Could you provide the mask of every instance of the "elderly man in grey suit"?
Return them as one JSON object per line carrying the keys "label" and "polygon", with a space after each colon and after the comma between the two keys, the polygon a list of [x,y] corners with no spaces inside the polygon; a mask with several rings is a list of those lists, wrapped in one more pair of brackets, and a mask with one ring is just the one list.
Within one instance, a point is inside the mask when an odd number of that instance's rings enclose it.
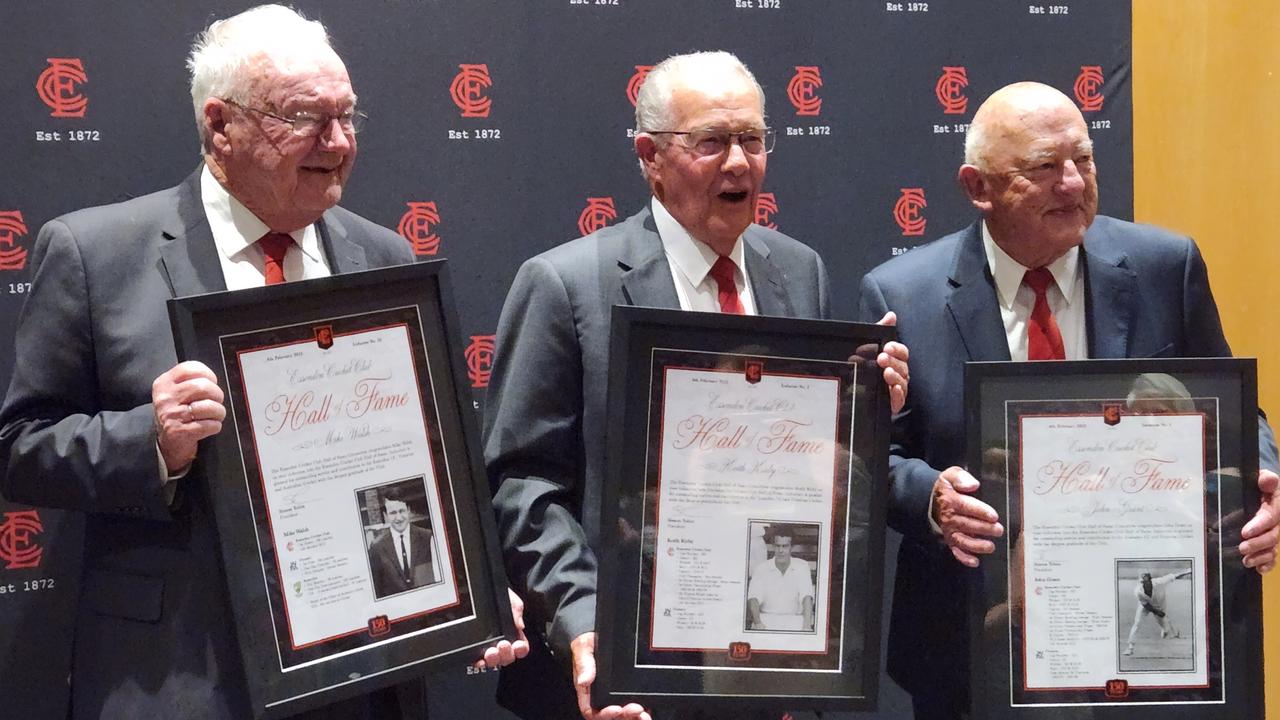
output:
{"label": "elderly man in grey suit", "polygon": [[[1230,356],[1203,261],[1194,241],[1160,229],[1097,215],[1098,183],[1092,145],[1083,116],[1067,96],[1046,85],[1024,81],[998,90],[978,108],[968,133],[958,179],[981,218],[967,228],[883,264],[863,278],[860,311],[868,319],[891,309],[898,314],[900,337],[912,347],[913,388],[905,409],[894,421],[889,523],[903,534],[898,559],[887,661],[890,676],[912,694],[916,720],[951,720],[967,716],[969,678],[968,619],[965,567],[976,567],[1005,531],[994,508],[973,496],[980,484],[964,467],[963,375],[965,361]],[[1261,509],[1241,530],[1240,552],[1245,565],[1266,573],[1274,564],[1280,506],[1277,502],[1276,449],[1271,429],[1259,418]]]}
{"label": "elderly man in grey suit", "polygon": [[[413,257],[400,237],[336,206],[353,166],[361,117],[347,71],[320,26],[281,6],[263,6],[213,24],[197,38],[190,59],[192,97],[204,162],[179,186],[115,205],[86,209],[52,220],[41,229],[34,254],[34,282],[16,333],[18,363],[0,415],[0,466],[4,495],[11,500],[88,512],[82,598],[75,625],[72,703],[74,718],[244,718],[250,715],[220,569],[213,517],[202,491],[196,443],[220,431],[226,413],[215,373],[199,362],[177,362],[166,309],[167,299],[406,263]],[[336,705],[311,716],[341,718],[423,717],[426,711],[421,681]]]}
{"label": "elderly man in grey suit", "polygon": [[[750,72],[731,54],[720,52],[671,57],[648,73],[637,100],[635,150],[653,195],[647,206],[623,222],[548,251],[525,262],[511,287],[500,320],[486,415],[484,445],[509,577],[527,603],[529,623],[556,656],[535,650],[529,659],[502,672],[498,700],[525,718],[566,718],[579,711],[586,718],[649,717],[638,704],[592,709],[588,692],[595,675],[596,546],[602,528],[597,506],[606,479],[603,459],[610,311],[616,304],[808,318],[828,317],[827,277],[819,256],[806,245],[752,223],[773,135],[764,122],[764,95]],[[906,348],[891,342],[878,359],[898,406],[906,391]]]}

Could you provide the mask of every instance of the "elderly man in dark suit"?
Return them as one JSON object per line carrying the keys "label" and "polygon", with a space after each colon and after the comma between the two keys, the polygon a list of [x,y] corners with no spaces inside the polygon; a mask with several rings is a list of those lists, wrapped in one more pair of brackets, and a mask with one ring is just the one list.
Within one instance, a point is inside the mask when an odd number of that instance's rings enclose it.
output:
{"label": "elderly man in dark suit", "polygon": [[[192,96],[204,159],[198,170],[178,186],[116,205],[86,209],[52,220],[41,229],[34,251],[34,288],[22,311],[16,338],[17,366],[0,415],[0,462],[4,494],[10,500],[88,512],[82,598],[75,626],[72,702],[74,718],[244,718],[250,715],[218,562],[219,552],[209,505],[201,492],[197,442],[219,432],[226,413],[215,373],[198,362],[177,362],[165,305],[170,298],[409,263],[413,256],[399,236],[336,206],[354,162],[361,117],[347,71],[329,44],[324,27],[280,6],[263,6],[213,24],[198,37],[190,56]],[[422,717],[426,708],[421,681],[316,712],[315,717],[356,718]]]}
{"label": "elderly man in dark suit", "polygon": [[[598,508],[606,477],[603,457],[610,312],[616,304],[810,318],[828,317],[827,275],[819,256],[804,244],[752,223],[773,136],[764,123],[764,95],[750,72],[731,54],[720,52],[671,57],[650,71],[637,99],[635,150],[653,195],[648,205],[625,221],[550,250],[523,263],[501,313],[485,418],[485,450],[509,577],[527,603],[531,627],[557,656],[533,650],[529,659],[503,671],[498,700],[525,718],[567,718],[579,712],[586,718],[649,717],[638,704],[591,709],[588,692],[595,675],[596,546],[601,530]],[[891,342],[879,359],[898,405],[905,392],[905,348]]]}
{"label": "elderly man in dark suit", "polygon": [[[969,683],[965,567],[975,567],[1004,530],[994,509],[972,496],[979,484],[960,464],[964,458],[962,387],[966,360],[1000,360],[1230,356],[1202,259],[1194,241],[1153,227],[1097,216],[1098,189],[1092,146],[1082,115],[1065,95],[1040,83],[1018,83],[997,91],[977,110],[966,139],[966,161],[959,171],[959,181],[982,218],[969,227],[883,264],[863,278],[860,309],[865,319],[896,311],[900,338],[912,348],[912,391],[904,411],[895,418],[889,521],[904,537],[899,554],[888,656],[889,674],[913,695],[916,720],[945,720],[965,716]],[[1259,447],[1264,469],[1257,480],[1266,502],[1241,531],[1244,564],[1265,573],[1274,565],[1277,534],[1276,449],[1270,428],[1259,418]]]}

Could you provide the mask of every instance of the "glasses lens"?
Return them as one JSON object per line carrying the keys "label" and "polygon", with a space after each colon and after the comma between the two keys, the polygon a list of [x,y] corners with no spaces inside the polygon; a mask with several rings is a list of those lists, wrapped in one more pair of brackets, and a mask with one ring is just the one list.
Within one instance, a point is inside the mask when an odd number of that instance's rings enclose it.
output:
{"label": "glasses lens", "polygon": [[686,137],[690,148],[697,154],[701,156],[712,156],[722,154],[729,141],[728,133],[711,130],[693,131]]}

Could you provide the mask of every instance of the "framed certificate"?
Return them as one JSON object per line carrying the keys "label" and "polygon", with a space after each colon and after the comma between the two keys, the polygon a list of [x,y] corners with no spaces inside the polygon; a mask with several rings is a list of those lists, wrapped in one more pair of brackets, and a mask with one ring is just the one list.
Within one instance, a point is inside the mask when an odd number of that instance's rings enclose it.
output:
{"label": "framed certificate", "polygon": [[1263,718],[1261,583],[1257,573],[1243,566],[1236,548],[1241,526],[1258,509],[1258,421],[1254,359],[1113,360],[1046,363],[967,363],[965,392],[969,469],[981,482],[979,497],[999,511],[1007,532],[981,566],[972,619],[972,699],[975,718],[1036,718],[1051,708],[1055,718],[1119,717],[1138,704],[1164,718]]}
{"label": "framed certificate", "polygon": [[609,396],[608,482],[604,495],[598,600],[597,676],[592,697],[598,706],[635,700],[649,706],[761,709],[874,708],[878,670],[889,414],[887,392],[874,359],[894,330],[875,325],[614,307]]}
{"label": "framed certificate", "polygon": [[204,362],[216,373],[226,394],[227,419],[221,432],[202,446],[199,460],[217,525],[227,586],[251,701],[257,717],[281,717],[421,675],[438,666],[460,666],[480,658],[487,645],[514,633],[477,437],[443,260],[252,289],[171,300],[169,309],[180,358]]}

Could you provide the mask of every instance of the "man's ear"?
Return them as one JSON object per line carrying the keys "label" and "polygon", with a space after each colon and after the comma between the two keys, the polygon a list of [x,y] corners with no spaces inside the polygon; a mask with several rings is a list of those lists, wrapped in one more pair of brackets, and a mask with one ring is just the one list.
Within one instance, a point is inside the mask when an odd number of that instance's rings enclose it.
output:
{"label": "man's ear", "polygon": [[221,155],[229,154],[231,149],[230,141],[227,135],[226,127],[229,122],[228,117],[228,105],[219,98],[211,97],[204,102],[202,120],[209,148]]}
{"label": "man's ear", "polygon": [[658,147],[657,143],[653,136],[645,133],[639,133],[634,140],[634,148],[638,158],[645,168],[647,172],[652,172],[657,155]]}
{"label": "man's ear", "polygon": [[989,212],[992,206],[992,189],[985,176],[976,166],[966,163],[960,167],[957,176],[958,182],[974,207],[984,214]]}

